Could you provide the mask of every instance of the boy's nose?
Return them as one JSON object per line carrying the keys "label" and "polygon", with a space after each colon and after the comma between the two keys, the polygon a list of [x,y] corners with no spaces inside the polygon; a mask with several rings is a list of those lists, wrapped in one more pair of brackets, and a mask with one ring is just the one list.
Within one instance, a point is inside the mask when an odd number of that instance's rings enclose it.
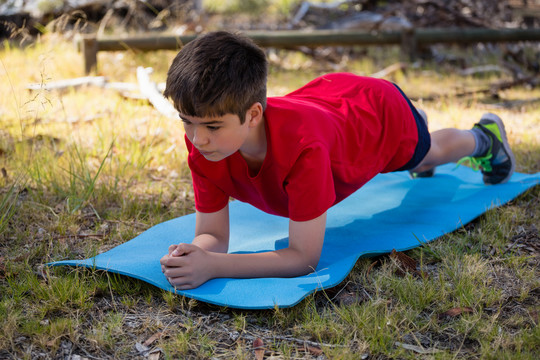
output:
{"label": "boy's nose", "polygon": [[193,137],[192,141],[193,145],[198,146],[200,146],[206,144],[208,140],[208,138],[205,133],[204,129],[200,128],[199,129],[195,128],[193,132]]}

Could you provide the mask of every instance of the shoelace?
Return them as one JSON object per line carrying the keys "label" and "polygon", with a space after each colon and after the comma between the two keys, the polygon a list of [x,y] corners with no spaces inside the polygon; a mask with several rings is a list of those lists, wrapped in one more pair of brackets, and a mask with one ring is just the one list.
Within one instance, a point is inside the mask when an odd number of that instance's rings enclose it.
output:
{"label": "shoelace", "polygon": [[456,168],[460,166],[463,162],[468,161],[470,162],[471,167],[474,171],[478,171],[481,167],[484,171],[488,172],[492,172],[492,168],[490,160],[493,156],[491,152],[490,154],[483,157],[473,157],[469,156],[461,158],[456,164]]}

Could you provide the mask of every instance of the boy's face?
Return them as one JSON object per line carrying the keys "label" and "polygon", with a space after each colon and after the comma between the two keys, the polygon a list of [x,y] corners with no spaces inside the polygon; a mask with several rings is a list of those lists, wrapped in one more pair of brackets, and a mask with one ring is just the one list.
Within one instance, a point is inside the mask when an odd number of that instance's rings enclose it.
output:
{"label": "boy's face", "polygon": [[180,117],[183,123],[186,135],[190,141],[207,160],[212,161],[219,161],[231,155],[240,149],[245,142],[249,132],[249,125],[247,120],[241,125],[238,115],[228,114],[218,117],[195,117],[180,114]]}

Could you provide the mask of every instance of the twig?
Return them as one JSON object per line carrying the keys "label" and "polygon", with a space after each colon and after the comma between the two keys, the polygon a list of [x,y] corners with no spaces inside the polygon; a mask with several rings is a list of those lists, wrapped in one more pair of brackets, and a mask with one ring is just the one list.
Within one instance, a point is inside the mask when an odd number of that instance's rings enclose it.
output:
{"label": "twig", "polygon": [[420,354],[431,354],[440,352],[441,350],[433,348],[429,349],[426,349],[422,347],[414,345],[407,344],[399,342],[395,342],[395,345],[404,348],[404,349],[413,351]]}
{"label": "twig", "polygon": [[107,24],[112,17],[114,13],[114,10],[111,8],[109,8],[104,16],[100,22],[100,24],[98,30],[96,34],[97,37],[101,37],[103,34],[105,30]]}
{"label": "twig", "polygon": [[254,340],[258,338],[262,338],[266,341],[271,342],[274,340],[278,340],[297,343],[297,344],[313,346],[321,347],[338,348],[343,348],[347,347],[346,345],[330,344],[300,339],[288,336],[273,335],[269,335],[265,336],[266,335],[257,336],[251,335],[244,332],[239,336],[249,340]]}
{"label": "twig", "polygon": [[299,339],[296,338],[277,335],[273,335],[270,339],[275,339],[285,341],[293,342],[304,345],[317,346],[335,348],[343,348],[347,347],[346,345],[332,344],[322,343]]}
{"label": "twig", "polygon": [[107,220],[107,222],[114,223],[118,223],[126,225],[135,227],[141,229],[145,230],[149,228],[149,225],[133,221],[129,221],[117,220]]}
{"label": "twig", "polygon": [[99,360],[103,358],[101,358],[95,357],[91,355],[88,351],[79,345],[77,345],[77,348],[81,350],[83,351],[81,352],[84,352],[86,356],[92,359],[94,359]]}
{"label": "twig", "polygon": [[69,235],[65,236],[53,237],[54,240],[63,240],[73,238],[79,238],[98,237],[103,237],[107,235],[105,234],[80,234],[76,235]]}

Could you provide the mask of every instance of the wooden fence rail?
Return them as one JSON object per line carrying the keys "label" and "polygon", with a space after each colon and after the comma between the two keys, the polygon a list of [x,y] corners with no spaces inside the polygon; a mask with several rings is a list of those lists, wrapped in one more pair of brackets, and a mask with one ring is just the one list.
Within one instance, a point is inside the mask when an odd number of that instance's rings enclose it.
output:
{"label": "wooden fence rail", "polygon": [[[362,31],[335,31],[317,30],[308,32],[300,31],[245,32],[245,34],[262,47],[291,48],[302,46],[314,47],[319,46],[361,46],[378,45],[401,44],[403,53],[411,57],[415,56],[417,46],[438,43],[455,43],[462,44],[484,42],[540,41],[540,29],[485,29],[471,28],[467,29],[451,28],[443,29],[419,29],[407,31],[398,31],[373,33]],[[121,51],[131,49],[141,51],[151,51],[163,49],[177,50],[190,41],[196,38],[196,35],[168,36],[163,35],[157,36],[153,36],[97,38],[93,36],[87,36],[82,38],[79,45],[84,57],[84,67],[87,74],[97,67],[97,52],[102,51]]]}

